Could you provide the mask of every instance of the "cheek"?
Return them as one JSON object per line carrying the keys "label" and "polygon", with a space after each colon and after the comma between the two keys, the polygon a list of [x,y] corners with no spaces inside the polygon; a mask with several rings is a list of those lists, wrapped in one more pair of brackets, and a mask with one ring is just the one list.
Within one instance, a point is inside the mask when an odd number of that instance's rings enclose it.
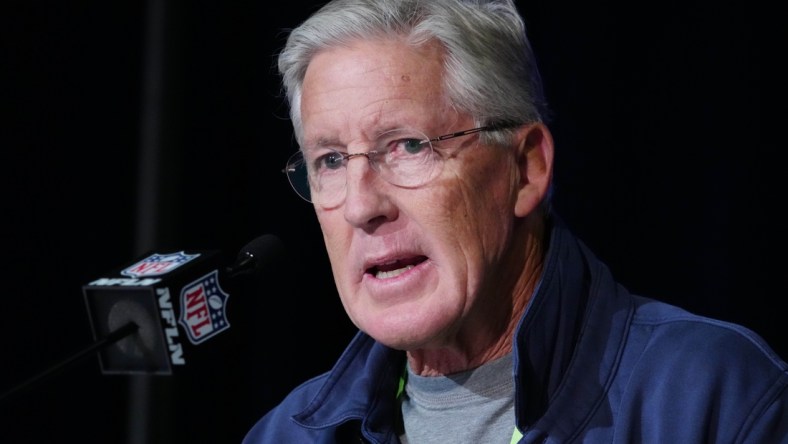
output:
{"label": "cheek", "polygon": [[461,172],[454,172],[453,185],[454,195],[448,199],[449,203],[447,210],[451,211],[451,218],[468,236],[472,236],[482,242],[485,249],[500,247],[500,243],[505,239],[513,222],[516,193],[514,170],[511,163],[501,156],[494,161],[481,162],[471,162],[472,168],[467,168]]}
{"label": "cheek", "polygon": [[[484,297],[485,289],[496,288],[495,276],[489,272],[495,269],[505,255],[511,238],[515,220],[514,209],[516,187],[512,187],[511,172],[505,168],[488,168],[479,169],[465,176],[466,180],[458,181],[460,194],[456,204],[455,219],[463,219],[461,231],[455,234],[465,259],[466,275],[466,287],[469,296],[474,295],[474,299]],[[474,305],[473,300],[467,302]]]}
{"label": "cheek", "polygon": [[325,245],[334,275],[335,279],[340,279],[341,275],[340,271],[343,267],[343,262],[340,258],[347,257],[350,246],[351,238],[351,230],[340,211],[331,211],[317,210],[316,212]]}

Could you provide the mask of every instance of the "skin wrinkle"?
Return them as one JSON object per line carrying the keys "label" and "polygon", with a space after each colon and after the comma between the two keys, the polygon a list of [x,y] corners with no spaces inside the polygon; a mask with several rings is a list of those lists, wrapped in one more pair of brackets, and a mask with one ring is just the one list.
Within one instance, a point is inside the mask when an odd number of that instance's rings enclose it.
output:
{"label": "skin wrinkle", "polygon": [[[520,152],[537,154],[541,151],[481,145],[479,133],[435,143],[443,156],[444,168],[435,180],[413,190],[397,187],[382,180],[363,157],[351,159],[347,165],[346,201],[334,208],[315,206],[342,304],[355,325],[389,347],[407,350],[412,369],[422,375],[448,374],[472,368],[509,352],[516,322],[512,308],[523,309],[533,289],[538,269],[525,276],[518,271],[540,254],[535,238],[528,238],[523,229],[534,218],[532,202],[540,199],[539,181],[533,186],[526,173],[533,163],[522,160]],[[373,41],[324,50],[312,59],[304,80],[301,108],[305,140],[332,140],[351,152],[368,151],[370,143],[381,130],[391,126],[411,126],[435,136],[476,126],[473,117],[452,106],[440,80],[443,70],[440,48],[433,45],[414,49],[397,41]],[[394,279],[380,280],[364,273],[369,260],[387,260],[424,255],[428,260]],[[517,142],[529,133],[519,130]]]}
{"label": "skin wrinkle", "polygon": [[[459,187],[465,193],[461,201],[466,205],[462,216],[467,219],[472,212],[471,202],[497,202],[499,196],[489,196],[489,188],[477,186],[486,177],[508,175],[510,185],[516,170],[512,153],[508,147],[488,146],[479,145],[478,140],[470,140],[462,147],[454,150],[451,159],[477,167],[469,171],[453,170],[454,175],[451,179],[467,183],[467,187]],[[516,326],[516,322],[510,322],[515,305],[525,304],[506,304],[505,298],[516,285],[512,284],[496,290],[488,287],[494,287],[493,282],[506,282],[514,277],[500,279],[492,275],[482,286],[481,294],[486,294],[491,298],[504,298],[504,300],[491,300],[479,305],[490,308],[479,316],[481,320],[479,328],[474,329],[469,338],[460,336],[447,339],[447,344],[452,342],[463,344],[460,348],[467,352],[474,349],[473,342],[479,342],[479,338],[486,338],[482,343],[492,342],[497,338],[504,337],[509,339]],[[472,354],[465,358],[464,366],[473,367],[503,356],[511,351],[512,341],[506,340],[489,349],[484,347],[480,349],[478,354]],[[421,358],[417,350],[411,354],[411,366],[423,375],[442,375],[440,368],[459,358],[449,355],[441,360],[441,364],[434,369]],[[487,269],[507,269],[499,266],[503,258],[485,253]],[[466,226],[473,227],[475,233],[469,235],[484,240],[486,236],[482,230],[491,228],[483,224],[469,224],[466,220]],[[474,153],[478,150],[495,150],[495,161],[485,161],[483,153]],[[506,197],[510,208],[515,197],[510,186]],[[508,237],[512,230],[508,223],[498,229]],[[495,250],[483,245],[484,252]],[[492,203],[491,208],[498,207],[499,203]],[[499,319],[501,322],[491,322],[490,319]],[[469,289],[475,286],[466,284]]]}

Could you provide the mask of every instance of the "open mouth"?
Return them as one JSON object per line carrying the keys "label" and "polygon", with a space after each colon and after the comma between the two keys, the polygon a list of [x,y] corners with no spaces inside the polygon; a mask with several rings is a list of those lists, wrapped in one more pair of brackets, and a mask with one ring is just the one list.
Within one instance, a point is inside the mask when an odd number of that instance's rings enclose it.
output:
{"label": "open mouth", "polygon": [[378,279],[389,279],[400,275],[415,267],[419,264],[427,260],[427,256],[417,256],[412,258],[400,259],[374,266],[366,270],[366,273],[371,275]]}

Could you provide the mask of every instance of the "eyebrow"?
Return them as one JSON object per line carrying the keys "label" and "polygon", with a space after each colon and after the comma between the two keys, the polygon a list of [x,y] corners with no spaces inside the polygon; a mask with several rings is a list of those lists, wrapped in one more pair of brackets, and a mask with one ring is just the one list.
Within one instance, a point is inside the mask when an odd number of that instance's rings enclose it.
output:
{"label": "eyebrow", "polygon": [[[418,127],[412,125],[393,124],[389,125],[372,128],[363,131],[364,135],[373,142],[377,141],[382,136],[393,131],[400,130],[409,129],[422,132]],[[345,150],[347,145],[341,142],[338,138],[330,137],[319,137],[314,144],[306,144],[304,151],[312,151],[323,148],[328,148],[340,151]]]}
{"label": "eyebrow", "polygon": [[321,137],[316,140],[314,144],[310,143],[306,143],[306,146],[302,149],[305,151],[314,151],[318,149],[325,148],[337,149],[345,146],[337,139],[333,138]]}

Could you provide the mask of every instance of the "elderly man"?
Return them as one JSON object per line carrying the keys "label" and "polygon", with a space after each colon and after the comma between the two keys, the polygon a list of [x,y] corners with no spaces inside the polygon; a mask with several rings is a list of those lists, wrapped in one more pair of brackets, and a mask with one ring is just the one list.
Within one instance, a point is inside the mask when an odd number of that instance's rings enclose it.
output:
{"label": "elderly man", "polygon": [[332,370],[301,385],[250,430],[244,444],[359,442],[391,443],[624,442],[693,443],[720,442],[786,442],[788,368],[757,335],[739,326],[696,316],[673,306],[630,294],[549,207],[554,149],[541,82],[521,17],[512,1],[408,0],[336,0],[328,3],[292,32],[278,60],[300,149],[285,166],[295,192],[315,206],[342,305],[359,332]]}

